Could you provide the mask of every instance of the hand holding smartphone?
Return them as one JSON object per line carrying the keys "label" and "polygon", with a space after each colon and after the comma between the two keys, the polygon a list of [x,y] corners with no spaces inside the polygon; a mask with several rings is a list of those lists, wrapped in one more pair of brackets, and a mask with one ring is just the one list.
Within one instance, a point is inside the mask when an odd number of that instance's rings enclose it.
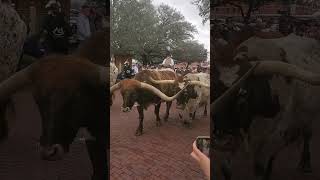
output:
{"label": "hand holding smartphone", "polygon": [[210,136],[198,136],[196,140],[196,145],[198,149],[208,157],[210,156]]}

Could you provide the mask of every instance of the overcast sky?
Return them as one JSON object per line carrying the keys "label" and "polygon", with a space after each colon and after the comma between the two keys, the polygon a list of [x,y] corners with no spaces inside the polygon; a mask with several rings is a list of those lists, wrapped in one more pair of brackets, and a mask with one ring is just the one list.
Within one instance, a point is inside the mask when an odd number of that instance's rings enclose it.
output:
{"label": "overcast sky", "polygon": [[[191,4],[192,0],[153,0],[153,5],[158,6],[163,3],[175,8],[176,10],[180,11],[183,16],[184,16],[186,20],[196,26],[198,33],[194,35],[195,39],[199,41],[202,45],[203,43],[205,47],[210,53],[210,30],[209,21],[207,21],[203,26],[202,22],[202,18],[199,15],[199,11],[195,5]],[[208,54],[208,58],[210,57]]]}

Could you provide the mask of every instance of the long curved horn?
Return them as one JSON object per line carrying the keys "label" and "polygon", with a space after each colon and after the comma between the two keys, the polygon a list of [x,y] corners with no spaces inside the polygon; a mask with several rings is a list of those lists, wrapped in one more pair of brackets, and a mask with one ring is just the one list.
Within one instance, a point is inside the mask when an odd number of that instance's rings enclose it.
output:
{"label": "long curved horn", "polygon": [[211,104],[211,112],[214,113],[220,111],[220,110],[225,104],[230,97],[240,88],[242,84],[252,73],[256,75],[263,75],[278,74],[283,76],[295,78],[309,83],[313,85],[320,85],[320,74],[314,73],[310,71],[305,70],[294,65],[282,62],[276,61],[253,61],[251,62],[250,62],[253,66],[248,72],[221,96],[215,101]]}
{"label": "long curved horn", "polygon": [[223,94],[212,103],[211,104],[210,111],[212,114],[212,115],[221,110],[227,103],[230,98],[234,96],[232,95],[237,92],[239,92],[238,91],[242,85],[253,72],[254,74],[254,70],[259,63],[257,63],[255,64],[234,84]]}
{"label": "long curved horn", "polygon": [[172,84],[176,83],[176,80],[156,80],[151,77],[148,77],[148,78],[150,81],[151,82],[155,84]]}
{"label": "long curved horn", "polygon": [[169,97],[163,93],[158,89],[151,85],[146,83],[140,82],[140,88],[142,88],[148,90],[153,93],[159,97],[163,100],[169,102],[167,101],[172,101],[176,99],[183,91],[189,84],[188,84],[181,90],[175,95],[171,97]]}
{"label": "long curved horn", "polygon": [[200,81],[189,81],[189,85],[195,85],[202,86],[208,88],[210,88],[210,85],[207,84]]}
{"label": "long curved horn", "polygon": [[31,71],[33,66],[31,65],[16,73],[7,79],[0,83],[0,101],[6,100],[6,99],[10,97],[10,95],[14,93],[20,89],[20,88],[32,83],[30,76]]}
{"label": "long curved horn", "polygon": [[110,94],[113,94],[113,92],[119,89],[120,89],[121,85],[120,83],[122,82],[119,82],[115,84],[111,87],[110,88]]}
{"label": "long curved horn", "polygon": [[[259,75],[279,74],[280,75],[297,79],[307,82],[313,85],[320,85],[320,74],[311,72],[312,71],[305,70],[295,65],[287,63],[276,61],[258,61],[259,65],[255,68],[254,74]],[[258,63],[252,61],[251,64],[256,64]]]}

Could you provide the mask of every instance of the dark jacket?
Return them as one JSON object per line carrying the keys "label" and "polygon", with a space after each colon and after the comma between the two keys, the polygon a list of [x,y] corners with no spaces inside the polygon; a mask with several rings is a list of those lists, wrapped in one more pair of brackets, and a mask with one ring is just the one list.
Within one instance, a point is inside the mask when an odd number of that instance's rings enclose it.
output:
{"label": "dark jacket", "polygon": [[51,52],[58,53],[66,54],[68,51],[68,46],[69,46],[68,42],[68,38],[70,34],[69,30],[69,26],[65,19],[63,14],[59,14],[55,16],[48,14],[45,18],[43,24],[43,31],[45,31],[46,35],[46,42]]}

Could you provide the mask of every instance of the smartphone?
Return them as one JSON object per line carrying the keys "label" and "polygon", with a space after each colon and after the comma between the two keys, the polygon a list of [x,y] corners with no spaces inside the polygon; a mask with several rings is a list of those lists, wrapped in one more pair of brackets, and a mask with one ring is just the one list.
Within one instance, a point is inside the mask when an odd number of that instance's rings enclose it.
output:
{"label": "smartphone", "polygon": [[208,157],[210,156],[210,136],[198,136],[196,140],[196,145],[198,149]]}

